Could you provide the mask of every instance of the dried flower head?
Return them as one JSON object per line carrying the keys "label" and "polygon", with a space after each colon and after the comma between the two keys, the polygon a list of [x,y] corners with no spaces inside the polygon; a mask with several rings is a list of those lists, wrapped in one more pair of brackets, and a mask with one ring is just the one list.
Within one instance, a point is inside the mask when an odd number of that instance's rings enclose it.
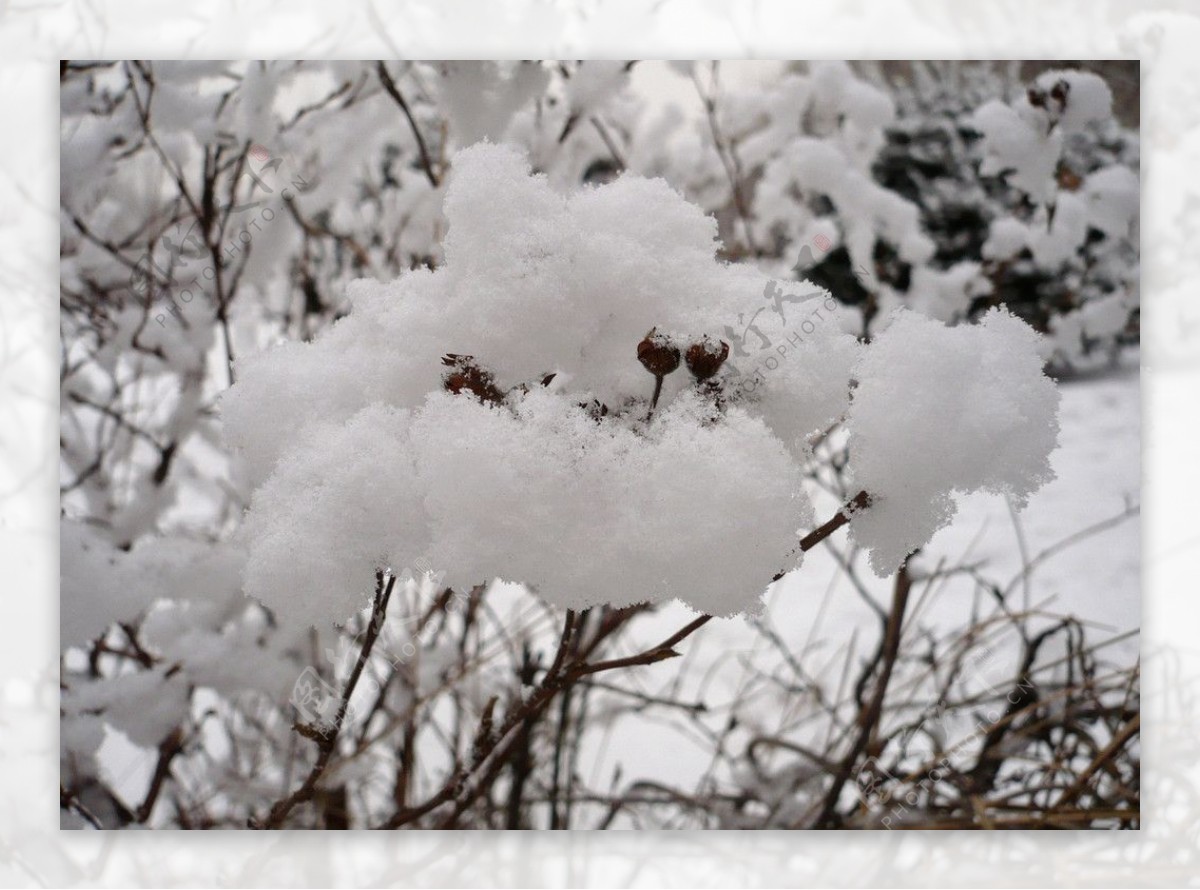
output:
{"label": "dried flower head", "polygon": [[456,394],[466,391],[476,396],[481,402],[498,404],[504,400],[504,394],[495,384],[494,374],[480,367],[473,356],[452,354],[446,354],[440,361],[450,369],[443,377],[443,384],[447,391]]}
{"label": "dried flower head", "polygon": [[637,350],[638,360],[649,372],[657,377],[662,377],[673,372],[679,367],[681,360],[681,351],[666,334],[657,333],[656,329],[652,329],[638,345]]}
{"label": "dried flower head", "polygon": [[714,339],[706,335],[699,341],[691,345],[686,352],[686,361],[688,369],[697,380],[702,381],[707,380],[715,375],[728,357],[730,348],[728,343]]}

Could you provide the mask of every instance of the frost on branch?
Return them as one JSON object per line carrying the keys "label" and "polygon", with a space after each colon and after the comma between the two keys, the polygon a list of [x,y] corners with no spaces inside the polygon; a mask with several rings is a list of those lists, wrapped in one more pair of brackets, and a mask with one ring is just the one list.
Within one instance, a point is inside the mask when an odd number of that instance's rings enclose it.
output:
{"label": "frost on branch", "polygon": [[980,490],[1010,495],[1019,509],[1031,494],[1054,477],[1049,458],[1057,444],[1059,392],[1042,370],[1038,334],[1005,310],[993,309],[977,325],[950,327],[901,309],[867,351],[856,370],[859,381],[848,416],[850,459],[856,487],[871,494],[871,506],[852,515],[851,535],[858,544],[870,550],[871,567],[881,576],[895,570],[907,555],[924,544],[955,515],[954,494]]}

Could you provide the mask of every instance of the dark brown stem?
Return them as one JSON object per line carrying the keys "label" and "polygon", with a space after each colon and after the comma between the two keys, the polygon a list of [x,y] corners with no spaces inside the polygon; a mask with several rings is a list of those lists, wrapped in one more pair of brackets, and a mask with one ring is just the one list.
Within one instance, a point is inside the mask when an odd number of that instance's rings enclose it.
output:
{"label": "dark brown stem", "polygon": [[850,521],[850,514],[869,506],[871,499],[870,495],[865,491],[860,491],[849,503],[849,504],[825,523],[803,538],[800,542],[800,551],[806,552],[812,549],[818,544]]}
{"label": "dark brown stem", "polygon": [[589,664],[583,663],[575,665],[568,671],[568,675],[572,680],[599,672],[622,668],[652,664],[679,656],[673,647],[712,619],[712,615],[701,615],[675,634],[652,649],[636,655]]}
{"label": "dark brown stem", "polygon": [[385,573],[380,571],[376,573],[376,588],[370,621],[364,636],[364,641],[353,669],[343,691],[332,727],[324,733],[307,727],[309,731],[301,733],[315,738],[318,746],[318,756],[302,785],[288,797],[277,802],[271,809],[267,817],[261,821],[251,820],[249,827],[267,829],[278,828],[297,805],[313,798],[317,783],[327,768],[348,710],[350,700],[364,669],[376,641],[382,629],[387,608],[396,580],[396,575],[390,575],[385,582]]}
{"label": "dark brown stem", "polygon": [[700,96],[710,130],[714,146],[729,181],[734,208],[742,222],[746,238],[746,245],[752,256],[759,256],[760,252],[755,242],[752,229],[752,215],[743,188],[741,168],[732,142],[727,146],[719,125],[716,112],[716,101],[718,89],[718,62],[713,62],[711,67],[713,83],[712,94],[705,93],[697,77],[693,73],[693,81]]}
{"label": "dark brown stem", "polygon": [[145,823],[149,818],[166,780],[170,774],[170,763],[183,747],[183,733],[180,727],[176,727],[159,746],[159,755],[155,770],[148,790],[145,799],[136,812],[136,823]]}
{"label": "dark brown stem", "polygon": [[655,375],[655,384],[650,407],[647,416],[647,422],[651,419],[656,408],[662,391],[664,377],[661,375]]}
{"label": "dark brown stem", "polygon": [[377,61],[377,69],[380,80],[386,92],[398,104],[406,118],[416,141],[422,167],[432,187],[436,189],[439,185],[439,178],[434,170],[433,163],[424,139],[406,100],[388,71],[383,61]]}
{"label": "dark brown stem", "polygon": [[[552,773],[549,799],[550,811],[550,829],[555,830],[563,827],[559,805],[564,755],[571,715],[572,691],[573,687],[568,686],[560,697],[558,718],[554,744]],[[573,635],[571,648],[573,653],[577,652],[579,635],[582,631],[582,620],[588,613],[584,612],[577,625],[578,629]],[[573,611],[568,611],[568,622],[573,615]],[[571,782],[568,773],[568,787]]]}
{"label": "dark brown stem", "polygon": [[[581,660],[564,667],[565,651],[570,639],[569,629],[565,627],[559,649],[563,657],[557,657],[535,692],[511,712],[495,734],[478,732],[476,742],[477,755],[470,770],[456,770],[440,791],[423,804],[394,814],[382,827],[386,829],[399,828],[430,812],[445,803],[455,801],[455,807],[437,824],[440,829],[454,828],[461,816],[495,780],[521,741],[519,734],[512,732],[527,721],[537,719],[559,694],[583,677],[604,671],[627,667],[653,664],[680,655],[672,648],[712,619],[711,615],[702,615],[656,646],[634,656],[592,663]],[[586,659],[597,643],[594,638],[587,646],[580,646],[580,659]],[[482,775],[470,785],[466,784],[470,775],[488,763]],[[598,639],[607,634],[603,624],[597,631]]]}
{"label": "dark brown stem", "polygon": [[895,579],[892,604],[885,630],[880,657],[880,671],[873,695],[865,708],[861,709],[856,722],[858,730],[853,746],[843,760],[826,795],[820,812],[813,824],[814,828],[838,828],[841,822],[837,807],[843,788],[850,777],[859,758],[868,747],[881,716],[884,701],[899,651],[903,622],[912,582],[905,562],[898,571]]}
{"label": "dark brown stem", "polygon": [[1084,791],[1093,776],[1124,747],[1126,743],[1140,731],[1140,714],[1135,714],[1113,737],[1110,741],[1076,779],[1056,804],[1056,809],[1074,804]]}

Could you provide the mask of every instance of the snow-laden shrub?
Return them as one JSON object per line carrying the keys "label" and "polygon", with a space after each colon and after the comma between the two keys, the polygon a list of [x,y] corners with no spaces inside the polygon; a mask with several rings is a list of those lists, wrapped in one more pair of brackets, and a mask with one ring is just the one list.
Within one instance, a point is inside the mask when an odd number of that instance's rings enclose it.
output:
{"label": "snow-laden shrub", "polygon": [[[604,608],[563,616],[550,607],[682,600],[713,615],[753,612],[769,579],[797,564],[799,536],[840,525],[839,503],[848,502],[850,540],[836,579],[860,587],[861,550],[885,574],[953,516],[957,492],[983,489],[1021,498],[1046,478],[1056,402],[1037,357],[1105,345],[1136,303],[1136,135],[1106,122],[1064,138],[1051,208],[1030,201],[1004,169],[979,176],[987,144],[970,123],[989,98],[1019,105],[1026,85],[937,83],[941,105],[922,105],[860,64],[764,66],[769,78],[748,88],[718,64],[670,63],[702,96],[695,115],[655,104],[637,82],[646,63],[572,62],[67,63],[63,68],[62,781],[65,822],[228,827],[260,820],[320,762],[313,801],[272,822],[280,826],[398,825],[408,806],[445,800],[409,825],[450,826],[464,788],[484,791],[460,824],[530,826],[585,789],[561,744],[589,747],[625,713],[646,713],[643,681],[671,668],[629,670],[628,652],[647,665],[684,648],[643,644],[681,609]],[[715,795],[719,825],[747,827],[769,800],[768,825],[795,825],[803,808],[784,775],[768,772],[748,805]],[[850,654],[844,671],[825,671],[834,726],[849,725],[879,665]],[[771,713],[826,706],[806,676]],[[327,762],[314,749],[344,695],[349,708]],[[757,696],[746,696],[737,722],[753,735],[771,731]],[[571,697],[572,682],[602,666],[613,690]],[[808,577],[778,591],[776,618],[795,619],[793,591],[824,583]],[[111,759],[136,745],[144,789]],[[728,758],[756,761],[755,748],[729,736]],[[888,718],[914,687],[897,672]],[[810,749],[842,757],[839,731]],[[926,577],[915,560],[889,587]],[[893,606],[905,640],[926,638]],[[708,631],[754,634],[760,620]],[[673,715],[687,687],[668,679]],[[922,647],[900,657],[927,671]],[[477,759],[492,730],[495,761]],[[521,800],[520,764],[535,763]],[[1039,339],[995,303],[1049,336]],[[873,747],[887,730],[864,726]]]}
{"label": "snow-laden shrub", "polygon": [[[1052,369],[1061,372],[1107,360],[1116,347],[1137,340],[1139,163],[1137,134],[1112,117],[1110,89],[1098,75],[1078,70],[1048,70],[1027,86],[1006,80],[983,66],[968,80],[960,70],[932,74],[927,66],[914,65],[912,81],[895,85],[900,112],[874,165],[875,178],[921,208],[921,224],[938,246],[929,268],[912,268],[907,304],[945,320],[978,318],[992,306],[1003,305],[1048,336],[1042,349]],[[931,269],[944,286],[931,291],[927,285]],[[958,282],[945,277],[957,271]]]}
{"label": "snow-laden shrub", "polygon": [[741,87],[724,84],[706,92],[712,127],[679,133],[654,156],[649,146],[632,155],[724,221],[727,253],[781,277],[800,276],[829,290],[860,317],[861,330],[869,333],[895,308],[904,306],[950,324],[976,320],[993,306],[1006,306],[1047,336],[1042,353],[1054,371],[1066,371],[1107,360],[1121,344],[1135,342],[1138,301],[1138,136],[1112,118],[1110,89],[1098,74],[1071,69],[1045,71],[1027,85],[1003,78],[987,67],[914,63],[888,76],[870,64],[822,62],[793,65],[766,84]]}
{"label": "snow-laden shrub", "polygon": [[[321,624],[344,619],[362,604],[379,567],[405,565],[427,555],[453,587],[467,588],[495,577],[531,585],[549,602],[568,607],[680,600],[703,612],[722,616],[756,609],[762,592],[816,519],[802,483],[809,438],[845,418],[850,433],[852,472],[873,500],[853,523],[878,572],[887,574],[949,518],[951,492],[987,488],[1026,496],[1049,477],[1047,456],[1055,445],[1057,394],[1041,373],[1036,334],[1002,311],[977,328],[954,329],[903,315],[872,345],[864,347],[842,328],[849,323],[823,290],[780,301],[779,283],[750,268],[718,261],[715,222],[661,182],[627,175],[609,185],[560,194],[512,148],[482,144],[455,155],[447,199],[446,263],[435,271],[411,271],[390,284],[357,283],[351,313],[312,343],[291,343],[245,362],[223,404],[228,437],[241,449],[256,489],[242,533],[247,550],[246,589],[284,619]],[[792,320],[787,336],[747,364],[723,336],[774,298]]]}

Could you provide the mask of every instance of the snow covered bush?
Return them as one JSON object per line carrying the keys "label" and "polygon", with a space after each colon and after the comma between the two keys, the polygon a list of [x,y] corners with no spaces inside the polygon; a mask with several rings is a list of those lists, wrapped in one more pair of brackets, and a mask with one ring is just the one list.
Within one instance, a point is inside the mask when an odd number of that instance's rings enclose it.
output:
{"label": "snow covered bush", "polygon": [[1043,353],[1057,373],[1101,365],[1123,344],[1135,343],[1138,302],[1138,135],[1112,118],[1110,89],[1097,74],[1080,70],[1044,70],[1029,84],[989,63],[857,64],[825,62],[792,65],[762,87],[719,85],[715,65],[706,79],[699,68],[688,71],[704,99],[710,123],[693,134],[677,131],[662,155],[642,164],[666,176],[694,200],[721,218],[729,256],[752,260],[772,275],[806,277],[861,313],[863,331],[901,305],[949,323],[975,320],[992,307],[1004,305],[1048,336]]}
{"label": "snow covered bush", "polygon": [[[910,78],[895,83],[900,113],[875,164],[878,180],[921,207],[922,224],[939,246],[932,264],[947,273],[933,273],[952,287],[931,314],[948,319],[977,317],[994,305],[1004,305],[1047,336],[1045,352],[1052,369],[1059,374],[1104,364],[1120,346],[1137,342],[1138,298],[1138,134],[1114,119],[1108,85],[1096,74],[1079,70],[1045,70],[1026,85],[1013,70],[1006,75],[987,66],[965,71],[952,66],[914,63]],[[922,301],[918,269],[909,292]],[[965,288],[945,276],[948,272],[957,274]]]}
{"label": "snow covered bush", "polygon": [[1067,164],[1064,151],[1070,139],[1089,148],[1093,143],[1084,137],[1111,119],[1112,92],[1100,77],[1089,72],[1051,70],[1040,75],[1024,96],[1009,105],[993,100],[975,111],[971,124],[982,133],[985,154],[981,174],[1000,174],[1025,195],[1033,212],[1024,220],[1013,216],[994,219],[981,252],[986,260],[1006,266],[1025,256],[1035,269],[1066,282],[1068,287],[1092,292],[1068,297],[1045,322],[1054,337],[1051,357],[1067,367],[1079,366],[1091,352],[1108,350],[1126,330],[1137,304],[1136,223],[1141,199],[1137,172],[1121,157],[1102,165],[1089,158]]}
{"label": "snow covered bush", "polygon": [[[1104,120],[1103,89],[1076,71],[1037,80],[1037,96],[983,79],[977,89],[936,81],[937,110],[913,111],[930,97],[844,62],[772,66],[760,85],[725,77],[719,64],[670,63],[655,70],[696,91],[694,113],[652,101],[635,62],[299,62],[65,63],[62,68],[62,792],[64,825],[219,827],[567,827],[594,823],[833,827],[860,819],[846,799],[869,749],[841,729],[875,733],[893,667],[919,686],[926,629],[905,624],[907,591],[941,576],[922,552],[972,491],[1004,496],[1015,510],[1052,478],[1060,393],[1042,368],[1085,364],[1121,337],[1136,296],[1136,139]],[[614,776],[608,790],[582,778],[610,733],[636,726],[638,750],[655,747],[652,713],[694,722],[695,738],[717,740],[722,766],[693,797]],[[835,609],[859,596],[884,630],[873,657],[846,655],[847,686],[815,685],[770,621],[795,627],[832,565]],[[692,663],[703,638],[748,661],[770,652],[761,677],[774,689],[784,661],[798,673],[768,710],[829,729],[802,741],[823,759],[778,771],[754,746],[774,744],[755,695],[706,711],[710,664]],[[988,628],[968,621],[946,633],[955,653],[981,644]],[[1097,714],[1100,692],[1084,688],[1067,704]],[[644,681],[652,670],[677,671],[655,692]],[[1095,669],[1081,647],[1069,671]],[[950,147],[927,158],[929,131]],[[1016,620],[1000,600],[992,620]],[[828,642],[814,622],[812,653]]]}
{"label": "snow covered bush", "polygon": [[[728,320],[751,313],[776,283],[750,268],[717,261],[715,222],[660,182],[627,175],[610,184],[561,195],[512,148],[483,144],[456,154],[447,199],[446,261],[438,270],[407,273],[391,285],[358,284],[350,314],[313,342],[288,344],[254,359],[222,401],[228,437],[246,453],[257,488],[243,533],[249,555],[246,590],[284,620],[343,621],[366,601],[376,569],[409,564],[425,553],[460,590],[498,578],[531,585],[550,603],[577,609],[680,599],[699,611],[719,616],[757,610],[760,595],[815,517],[801,482],[808,438],[845,419],[849,435],[852,476],[872,500],[851,522],[879,574],[888,574],[950,518],[953,493],[988,488],[1025,497],[1050,477],[1048,458],[1055,445],[1057,393],[1041,372],[1036,333],[999,311],[977,327],[957,329],[903,315],[865,349],[840,326],[845,313],[819,289],[811,313],[796,313],[794,342],[772,354],[759,386],[722,361],[730,345],[717,339]],[[707,355],[717,370],[700,376],[681,359],[692,365]]]}

